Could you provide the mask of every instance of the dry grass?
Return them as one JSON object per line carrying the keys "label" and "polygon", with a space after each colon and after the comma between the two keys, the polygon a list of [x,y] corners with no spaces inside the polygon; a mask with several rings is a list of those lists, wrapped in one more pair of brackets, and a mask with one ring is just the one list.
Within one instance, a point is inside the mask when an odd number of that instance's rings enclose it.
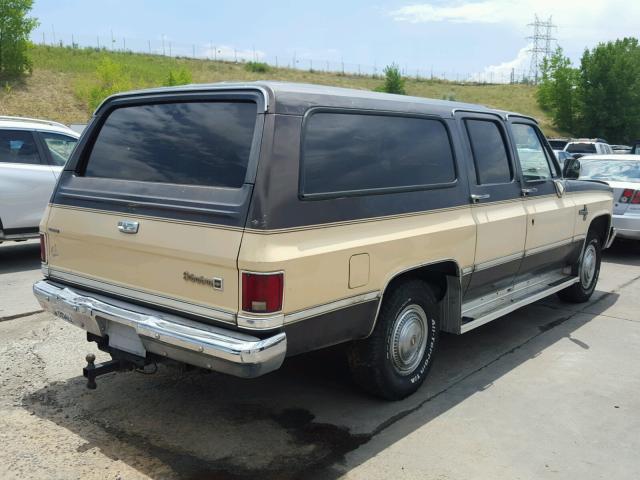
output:
{"label": "dry grass", "polygon": [[[179,58],[171,58],[149,55],[35,46],[33,50],[34,73],[23,82],[12,86],[8,89],[0,89],[0,114],[42,117],[69,123],[82,123],[88,120],[90,112],[80,93],[95,82],[95,73],[98,62],[106,56],[119,63],[130,76],[135,89],[161,85],[170,70],[185,66],[192,74],[193,81],[197,83],[228,81],[278,80],[340,86],[350,88],[371,90],[382,84],[382,79],[368,76],[344,75],[333,72],[326,72],[271,68],[265,73],[248,72],[243,64]],[[555,135],[560,133],[551,124],[550,120],[539,107],[535,99],[535,87],[527,85],[472,85],[438,81],[417,80],[409,78],[406,82],[407,94],[438,99],[452,98],[458,101],[483,104],[491,107],[523,113],[538,118],[546,134]]]}

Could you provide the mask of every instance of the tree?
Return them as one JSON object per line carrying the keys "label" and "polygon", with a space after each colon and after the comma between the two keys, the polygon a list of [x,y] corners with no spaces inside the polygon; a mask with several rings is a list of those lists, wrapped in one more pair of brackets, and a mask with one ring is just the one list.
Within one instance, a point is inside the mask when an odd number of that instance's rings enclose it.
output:
{"label": "tree", "polygon": [[405,86],[405,81],[402,77],[398,65],[393,63],[384,68],[384,72],[385,76],[385,80],[384,84],[376,89],[377,91],[406,95]]}
{"label": "tree", "polygon": [[33,7],[33,0],[0,0],[0,77],[9,78],[16,77],[31,71],[31,63],[28,57],[27,52],[30,44],[29,35],[38,24],[37,20],[26,16]]}
{"label": "tree", "polygon": [[576,102],[576,88],[578,80],[578,71],[572,67],[570,59],[564,56],[562,48],[558,47],[552,56],[543,60],[541,71],[542,77],[537,92],[538,102],[542,108],[549,111],[555,125],[563,131],[574,131],[576,112],[575,106]]}
{"label": "tree", "polygon": [[582,56],[578,86],[579,114],[578,122],[580,131],[585,135],[603,137],[613,143],[628,143],[640,137],[640,46],[636,38],[626,38],[613,42],[601,43],[592,50],[586,50]]}

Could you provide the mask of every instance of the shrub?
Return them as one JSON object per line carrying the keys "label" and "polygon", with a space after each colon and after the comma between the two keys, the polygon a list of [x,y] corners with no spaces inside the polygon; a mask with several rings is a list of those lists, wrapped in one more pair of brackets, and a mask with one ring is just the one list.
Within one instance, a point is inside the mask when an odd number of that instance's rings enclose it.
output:
{"label": "shrub", "polygon": [[267,64],[263,62],[254,62],[252,61],[245,64],[245,69],[250,72],[259,73],[264,73],[268,72],[270,68],[269,68],[268,64]]}
{"label": "shrub", "polygon": [[97,81],[86,88],[80,95],[85,98],[89,110],[92,111],[96,109],[104,99],[113,94],[132,89],[132,82],[129,75],[120,64],[116,63],[110,59],[105,57],[99,62],[95,73]]}
{"label": "shrub", "polygon": [[405,85],[405,81],[402,77],[398,66],[394,63],[384,68],[385,79],[384,84],[374,90],[382,92],[406,95]]}
{"label": "shrub", "polygon": [[186,67],[182,67],[176,70],[170,70],[168,75],[163,84],[165,86],[171,86],[184,85],[192,83],[192,74]]}

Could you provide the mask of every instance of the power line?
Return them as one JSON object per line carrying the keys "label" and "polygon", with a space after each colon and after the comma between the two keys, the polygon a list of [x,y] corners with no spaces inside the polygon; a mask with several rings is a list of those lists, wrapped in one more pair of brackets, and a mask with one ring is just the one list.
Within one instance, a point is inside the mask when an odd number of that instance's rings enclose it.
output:
{"label": "power line", "polygon": [[544,58],[549,58],[552,54],[552,42],[557,39],[552,37],[552,30],[558,27],[553,24],[551,15],[547,20],[542,20],[536,15],[533,23],[527,25],[533,28],[533,35],[526,38],[532,42],[532,46],[529,50],[530,56],[529,79],[534,81],[534,83],[538,83],[540,68]]}

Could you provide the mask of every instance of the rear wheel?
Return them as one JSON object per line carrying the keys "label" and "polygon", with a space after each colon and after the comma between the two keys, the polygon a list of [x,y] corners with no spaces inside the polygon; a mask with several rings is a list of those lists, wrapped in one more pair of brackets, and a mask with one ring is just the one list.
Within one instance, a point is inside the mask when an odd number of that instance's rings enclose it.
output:
{"label": "rear wheel", "polygon": [[565,301],[575,303],[582,303],[588,301],[595,289],[599,275],[601,263],[601,242],[599,237],[592,232],[589,232],[578,266],[578,273],[579,281],[566,289],[558,292],[558,296]]}
{"label": "rear wheel", "polygon": [[413,393],[419,388],[431,367],[438,340],[439,321],[437,315],[437,299],[432,289],[427,283],[417,280],[410,280],[397,285],[389,294],[385,295],[374,331],[369,338],[355,342],[350,347],[348,357],[350,367],[355,381],[366,390],[385,399],[395,400],[403,398]]}

